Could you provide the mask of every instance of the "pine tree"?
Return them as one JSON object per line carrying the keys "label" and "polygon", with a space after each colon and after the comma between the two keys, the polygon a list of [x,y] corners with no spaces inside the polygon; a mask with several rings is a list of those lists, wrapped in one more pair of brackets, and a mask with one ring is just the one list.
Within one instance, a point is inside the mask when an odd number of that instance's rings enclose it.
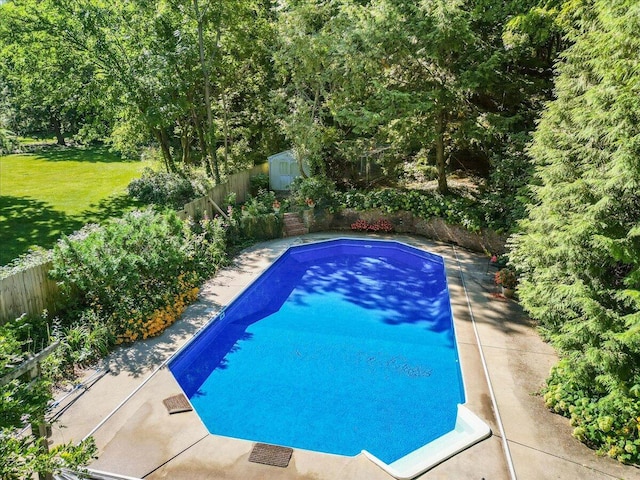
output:
{"label": "pine tree", "polygon": [[563,55],[558,67],[555,100],[549,103],[535,133],[530,153],[535,162],[538,186],[534,187],[535,200],[521,226],[521,233],[512,240],[511,260],[523,274],[519,294],[524,306],[559,350],[562,359],[552,372],[545,397],[549,406],[571,417],[575,435],[601,451],[624,462],[638,463],[640,459],[639,419],[640,413],[640,59],[640,38],[634,32],[640,31],[640,4],[633,0],[587,0],[576,4],[573,28],[568,37],[573,44]]}

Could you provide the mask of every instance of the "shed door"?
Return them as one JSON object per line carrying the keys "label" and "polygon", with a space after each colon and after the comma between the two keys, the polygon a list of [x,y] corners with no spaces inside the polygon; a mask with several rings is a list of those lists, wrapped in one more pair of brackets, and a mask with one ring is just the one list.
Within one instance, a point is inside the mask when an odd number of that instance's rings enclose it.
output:
{"label": "shed door", "polygon": [[280,181],[280,187],[283,189],[287,189],[292,181],[291,166],[290,161],[282,160],[278,162]]}

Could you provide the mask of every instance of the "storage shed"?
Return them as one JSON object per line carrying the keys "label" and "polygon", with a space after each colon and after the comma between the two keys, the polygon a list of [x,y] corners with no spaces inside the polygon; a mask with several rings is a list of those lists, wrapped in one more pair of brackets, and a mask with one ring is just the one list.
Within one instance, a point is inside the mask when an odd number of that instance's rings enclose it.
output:
{"label": "storage shed", "polygon": [[[293,180],[301,175],[298,163],[292,151],[288,150],[268,156],[270,189],[275,191],[282,190],[288,190],[290,185]],[[306,175],[309,175],[309,168],[307,164],[303,162],[303,168]]]}

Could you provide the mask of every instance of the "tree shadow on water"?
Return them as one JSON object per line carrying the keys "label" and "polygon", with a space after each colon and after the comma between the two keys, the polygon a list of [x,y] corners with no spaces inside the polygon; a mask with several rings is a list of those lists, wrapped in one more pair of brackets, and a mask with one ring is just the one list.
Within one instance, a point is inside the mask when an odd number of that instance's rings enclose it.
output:
{"label": "tree shadow on water", "polygon": [[[451,313],[443,265],[428,261],[409,263],[387,258],[382,259],[350,255],[346,255],[322,260],[314,259],[311,263],[299,262],[290,256],[284,257],[277,267],[264,273],[223,311],[216,323],[204,331],[198,340],[187,347],[170,367],[188,397],[201,395],[200,387],[214,369],[226,369],[229,359],[225,356],[242,348],[244,342],[252,341],[253,335],[248,330],[249,326],[278,311],[288,299],[299,304],[305,304],[307,295],[332,293],[338,293],[349,302],[362,308],[384,312],[382,321],[389,325],[416,324],[433,332],[445,332],[451,329]],[[290,296],[295,287],[295,295]]]}
{"label": "tree shadow on water", "polygon": [[[423,323],[429,330],[436,332],[446,331],[450,328],[451,314],[445,275],[441,265],[426,261],[412,265],[391,258],[377,259],[353,256],[345,257],[317,263],[308,272],[299,288],[306,293],[337,292],[351,303],[365,309],[384,310],[384,322],[391,325]],[[304,301],[303,296],[296,301]]]}

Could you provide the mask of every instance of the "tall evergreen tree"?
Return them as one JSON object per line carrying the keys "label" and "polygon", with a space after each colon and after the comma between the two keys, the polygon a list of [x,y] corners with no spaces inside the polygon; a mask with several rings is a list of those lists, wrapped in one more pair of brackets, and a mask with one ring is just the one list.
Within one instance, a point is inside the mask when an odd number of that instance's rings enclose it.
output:
{"label": "tall evergreen tree", "polygon": [[523,274],[519,293],[523,305],[539,323],[558,348],[562,358],[548,381],[547,403],[557,411],[571,417],[578,438],[621,461],[638,463],[640,459],[638,420],[640,413],[640,78],[639,62],[640,39],[634,32],[640,31],[640,8],[635,0],[588,0],[578,3],[569,40],[574,44],[563,54],[556,83],[557,99],[550,103],[536,131],[530,152],[536,164],[539,186],[535,187],[535,201],[513,242],[511,259]]}

